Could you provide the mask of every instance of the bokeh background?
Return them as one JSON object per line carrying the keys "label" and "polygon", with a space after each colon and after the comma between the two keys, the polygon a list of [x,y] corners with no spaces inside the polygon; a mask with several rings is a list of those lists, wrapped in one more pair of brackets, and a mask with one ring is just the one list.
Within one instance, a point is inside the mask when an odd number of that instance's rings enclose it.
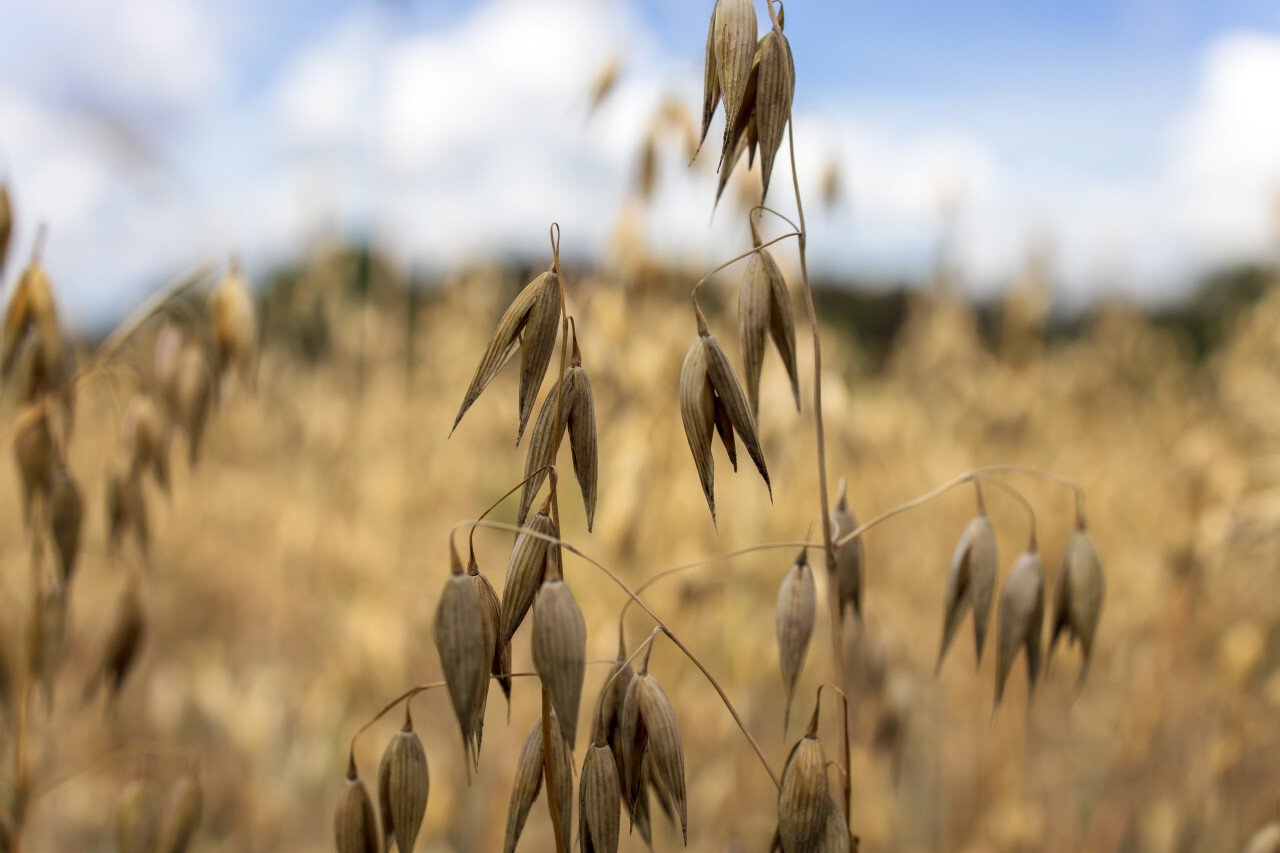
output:
{"label": "bokeh background", "polygon": [[[713,212],[718,119],[691,167],[709,4],[596,2],[242,2],[10,0],[0,10],[0,175],[14,199],[15,229],[4,284],[13,287],[41,221],[49,228],[42,261],[83,355],[132,308],[195,263],[238,255],[255,290],[261,329],[256,383],[225,381],[198,468],[186,467],[184,437],[174,438],[172,497],[148,486],[153,549],[108,557],[103,484],[129,398],[149,391],[156,326],[146,325],[118,363],[81,387],[69,460],[87,494],[86,554],[73,590],[52,713],[37,703],[24,740],[37,788],[87,768],[34,801],[25,819],[28,849],[110,850],[120,787],[137,776],[162,786],[194,763],[204,789],[204,819],[191,850],[329,850],[332,814],[353,733],[403,688],[441,678],[430,623],[446,571],[448,533],[520,480],[515,368],[508,368],[445,440],[488,335],[517,289],[549,264],[548,225],[560,222],[566,291],[597,402],[602,478],[593,534],[567,481],[564,535],[633,585],[669,566],[763,542],[801,540],[818,513],[811,399],[812,353],[800,322],[801,414],[774,353],[766,357],[760,424],[774,495],[716,451],[718,528],[711,526],[679,420],[676,381],[695,328],[686,296],[693,281],[750,244],[744,219],[759,177],[740,173]],[[786,14],[798,74],[794,131],[824,343],[823,379],[830,475],[848,478],[851,507],[865,519],[975,466],[1009,462],[1078,479],[1109,584],[1089,680],[1075,695],[1078,649],[1059,650],[1032,700],[1020,662],[993,718],[993,657],[976,664],[966,625],[935,678],[947,561],[974,504],[963,489],[868,533],[865,619],[843,635],[853,704],[853,827],[867,850],[1235,850],[1280,813],[1280,466],[1280,290],[1276,290],[1280,227],[1280,10],[1266,2],[1132,2],[1035,9],[1009,2],[795,3]],[[772,603],[793,551],[778,549],[697,569],[660,584],[645,596],[719,678],[777,771],[786,758]],[[673,702],[684,739],[692,850],[760,850],[772,834],[776,796],[764,771],[699,673],[661,640],[651,665]],[[491,692],[480,770],[468,782],[449,701],[439,690],[413,701],[433,780],[420,850],[498,850],[517,753],[540,708],[534,683],[522,679],[509,709]],[[79,700],[128,570],[140,572],[147,631],[140,658],[113,708]],[[16,473],[1,492],[5,655],[19,674],[30,620],[26,537]],[[588,657],[612,659],[623,594],[596,570],[570,558],[565,574],[589,622]],[[1012,477],[1037,511],[1049,586],[1074,517],[1072,495],[1058,486]],[[738,364],[735,266],[701,290],[714,332]],[[833,664],[822,606],[794,712],[803,719]],[[989,493],[1005,577],[1027,534],[1020,509]],[[394,713],[357,740],[354,756],[367,781],[400,718]],[[511,536],[478,532],[479,564],[500,590]],[[204,334],[204,290],[165,312],[191,335]],[[554,850],[543,800],[530,816],[520,849]],[[797,256],[786,242],[774,249],[803,319]],[[780,161],[768,201],[791,215],[790,172]],[[590,665],[582,707],[589,709],[609,667]],[[527,626],[516,637],[515,668],[531,670]],[[677,849],[680,836],[660,820],[653,848]],[[626,635],[637,643],[651,626],[630,612]],[[823,718],[828,758],[837,757],[834,721]],[[5,392],[5,419],[18,417],[16,391]]]}

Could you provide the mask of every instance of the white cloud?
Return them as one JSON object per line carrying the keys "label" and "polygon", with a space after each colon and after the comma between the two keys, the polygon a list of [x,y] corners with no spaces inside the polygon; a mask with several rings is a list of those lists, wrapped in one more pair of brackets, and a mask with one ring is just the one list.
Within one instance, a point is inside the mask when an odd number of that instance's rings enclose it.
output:
{"label": "white cloud", "polygon": [[[324,22],[296,52],[266,66],[248,93],[237,73],[248,6],[226,9],[201,0],[121,0],[130,11],[157,23],[159,34],[100,20],[84,0],[19,0],[24,21],[64,59],[46,62],[46,71],[68,86],[92,86],[107,108],[163,117],[148,138],[170,163],[161,182],[138,181],[89,131],[95,119],[72,100],[46,97],[47,86],[0,84],[0,155],[14,182],[20,217],[19,247],[29,240],[38,216],[54,228],[46,263],[69,300],[72,323],[117,314],[139,299],[142,291],[195,261],[238,249],[253,268],[303,250],[306,238],[328,224],[375,237],[405,263],[438,268],[477,257],[546,252],[548,224],[561,222],[566,250],[577,256],[605,253],[633,176],[639,147],[663,98],[674,96],[693,113],[701,101],[701,56],[671,57],[630,6],[581,0],[488,0],[439,29],[410,28],[381,6],[356,5]],[[960,248],[970,289],[988,293],[1015,275],[1033,239],[1055,244],[1064,296],[1073,303],[1119,286],[1137,297],[1164,293],[1203,266],[1269,251],[1271,197],[1280,185],[1280,114],[1272,105],[1280,84],[1280,40],[1241,33],[1213,43],[1184,115],[1171,118],[1164,137],[1155,129],[1149,168],[1117,177],[1044,151],[1036,162],[1009,162],[1000,143],[957,126],[908,131],[812,103],[797,116],[797,152],[807,198],[814,266],[819,272],[917,278],[928,273],[938,246],[940,196],[951,186],[961,189]],[[718,127],[713,126],[699,164],[687,170],[679,140],[664,137],[659,195],[643,222],[652,247],[674,259],[709,266],[745,245],[745,229],[724,202],[712,219]],[[621,46],[625,70],[611,99],[589,121],[583,117],[587,88],[598,67]],[[817,186],[828,158],[838,161],[853,202],[828,216],[818,209]],[[791,211],[785,144],[775,167],[770,203]],[[20,59],[0,57],[0,81]]]}

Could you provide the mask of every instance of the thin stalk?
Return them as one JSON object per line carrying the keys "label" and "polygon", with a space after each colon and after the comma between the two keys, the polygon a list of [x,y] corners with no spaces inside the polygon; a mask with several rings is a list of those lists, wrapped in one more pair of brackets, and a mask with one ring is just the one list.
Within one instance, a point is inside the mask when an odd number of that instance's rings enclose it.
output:
{"label": "thin stalk", "polygon": [[1011,496],[1022,508],[1027,515],[1029,527],[1029,542],[1027,550],[1033,552],[1038,550],[1036,518],[1034,510],[1024,496],[1014,488],[1003,481],[979,474],[974,482],[980,482],[984,481],[1001,489]]}
{"label": "thin stalk", "polygon": [[[542,467],[531,473],[506,492],[479,515],[477,520],[483,520],[503,502],[521,488],[530,480],[546,472],[550,473],[554,479],[555,465],[551,464]],[[473,526],[469,535],[470,562],[474,563],[475,559],[474,540],[475,526]],[[451,530],[450,539],[452,544],[453,531]]]}
{"label": "thin stalk", "polygon": [[[551,728],[549,695],[544,683],[541,690],[542,702],[542,731],[545,785],[557,853],[566,853],[565,828],[561,825],[550,736]],[[560,230],[557,222],[551,225],[551,237],[553,256],[553,268],[556,274],[562,320],[560,364],[556,391],[553,430],[559,427],[563,400],[563,378],[568,358],[569,323],[563,278],[558,253]],[[550,489],[552,520],[557,533],[562,532],[558,503],[558,491],[554,477]],[[557,433],[553,442],[552,460],[558,455],[560,437]],[[556,567],[562,571],[561,560],[556,559]]]}
{"label": "thin stalk", "polygon": [[1077,524],[1082,530],[1085,526],[1084,500],[1085,496],[1084,490],[1079,482],[1071,478],[1051,472],[1016,465],[1004,464],[985,466],[975,470],[978,474],[1018,474],[1058,484],[1068,488],[1074,492],[1076,499]]}
{"label": "thin stalk", "polygon": [[691,291],[691,296],[695,298],[695,306],[697,290],[712,276],[731,265],[774,244],[791,237],[801,236],[801,232],[789,232],[763,243],[724,262],[706,274],[696,282]]}
{"label": "thin stalk", "polygon": [[[826,466],[825,437],[822,404],[822,371],[820,335],[812,289],[807,272],[807,231],[798,179],[794,144],[793,121],[789,119],[787,123],[790,160],[794,193],[800,227],[797,246],[806,305],[810,321],[814,354],[813,400],[819,487],[819,498],[828,586],[827,592],[833,665],[835,672],[835,682],[844,693],[846,684],[843,642],[843,613],[838,594],[837,562],[831,522]],[[851,754],[847,708],[841,719],[841,742],[845,768],[850,766]],[[847,824],[850,818],[852,788],[850,776],[845,774],[841,807]],[[771,2],[768,9],[776,22]]]}

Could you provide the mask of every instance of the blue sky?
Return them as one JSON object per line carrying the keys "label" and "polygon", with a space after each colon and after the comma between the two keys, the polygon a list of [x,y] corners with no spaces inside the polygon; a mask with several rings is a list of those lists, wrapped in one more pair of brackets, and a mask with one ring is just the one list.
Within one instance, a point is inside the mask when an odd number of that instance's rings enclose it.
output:
{"label": "blue sky", "polygon": [[[165,279],[197,261],[239,250],[252,273],[293,258],[332,233],[370,236],[408,266],[432,270],[489,257],[543,251],[547,222],[560,220],[574,254],[620,264],[636,242],[675,259],[712,266],[746,239],[740,219],[725,206],[710,219],[715,177],[706,166],[685,170],[678,140],[659,139],[663,170],[651,209],[627,204],[639,146],[664,98],[698,112],[709,3],[680,0],[482,0],[470,4],[432,0],[117,0],[3,0],[0,33],[0,172],[12,185],[20,219],[14,253],[25,256],[37,217],[51,224],[47,262],[73,324],[109,321]],[[926,275],[937,247],[940,197],[959,198],[958,238],[966,290],[994,294],[1018,274],[1030,246],[1048,243],[1054,249],[1055,297],[1069,305],[1114,295],[1151,301],[1181,292],[1206,268],[1276,255],[1273,203],[1280,186],[1280,5],[1269,0],[1074,2],[966,0],[794,3],[786,16],[799,79],[795,111],[802,184],[813,198],[825,164],[838,164],[848,196],[831,214],[811,215],[813,263],[826,274],[892,280]],[[614,54],[623,62],[618,87],[596,116],[583,116],[591,76]],[[774,188],[769,200],[789,210],[784,192]]]}

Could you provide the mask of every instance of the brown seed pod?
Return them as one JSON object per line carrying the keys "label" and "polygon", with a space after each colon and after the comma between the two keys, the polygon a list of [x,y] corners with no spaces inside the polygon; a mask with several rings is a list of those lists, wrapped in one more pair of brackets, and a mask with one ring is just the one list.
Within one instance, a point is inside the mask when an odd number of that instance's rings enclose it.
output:
{"label": "brown seed pod", "polygon": [[117,805],[115,820],[115,836],[116,848],[119,853],[151,853],[155,848],[157,821],[159,805],[154,787],[149,781],[143,778],[131,780],[124,788]]}
{"label": "brown seed pod", "polygon": [[944,602],[944,617],[942,641],[935,671],[939,671],[944,658],[966,612],[972,610],[977,661],[981,661],[994,589],[998,559],[994,529],[986,513],[980,511],[964,529],[952,555]]}
{"label": "brown seed pod", "polygon": [[[0,350],[0,376],[9,376],[16,362],[20,347],[30,330],[37,332],[41,351],[39,361],[49,377],[61,377],[64,348],[50,282],[40,262],[38,243],[30,261],[13,289],[7,308],[3,325],[3,346]],[[38,241],[44,239],[41,231]]]}
{"label": "brown seed pod", "polygon": [[60,578],[64,585],[69,584],[74,573],[80,546],[80,539],[83,520],[83,501],[80,490],[68,468],[57,464],[52,473],[49,520],[52,539],[59,558]]}
{"label": "brown seed pod", "polygon": [[502,626],[501,603],[491,583],[479,570],[473,554],[469,560],[468,573],[472,580],[472,584],[485,607],[485,616],[484,625],[487,632],[492,625],[494,653],[490,668],[491,675],[497,679],[509,705],[512,683],[511,670],[511,643],[500,643],[499,638]]}
{"label": "brown seed pod", "polygon": [[101,647],[97,663],[85,690],[85,702],[89,701],[95,694],[100,681],[107,683],[108,699],[113,699],[118,694],[124,680],[136,660],[138,650],[145,633],[145,624],[137,587],[137,580],[130,576],[114,613],[110,629]]}
{"label": "brown seed pod", "polygon": [[425,813],[428,798],[429,780],[428,764],[422,743],[412,728],[412,723],[407,710],[404,728],[392,738],[384,752],[379,768],[378,787],[385,849],[390,850],[389,839],[394,835],[396,844],[401,853],[412,853]]}
{"label": "brown seed pod", "polygon": [[[757,38],[757,22],[754,4],[749,0],[718,0],[713,12],[712,33],[715,70],[724,101],[726,118],[725,149],[728,148],[729,128],[733,127],[743,107]],[[707,98],[704,93],[704,124]],[[722,167],[724,153],[722,149]]]}
{"label": "brown seed pod", "polygon": [[743,365],[743,376],[753,415],[758,420],[759,404],[759,388],[764,356],[766,332],[770,335],[787,371],[797,409],[801,409],[796,358],[795,322],[789,293],[780,270],[768,251],[760,248],[748,261],[739,292],[739,320]]}
{"label": "brown seed pod", "polygon": [[194,468],[197,461],[205,427],[211,407],[213,386],[209,369],[203,349],[197,342],[187,342],[183,348],[178,360],[175,393],[177,416],[188,439],[188,455],[189,467]]}
{"label": "brown seed pod", "polygon": [[145,499],[140,474],[135,468],[131,456],[116,455],[107,476],[107,490],[106,499],[108,523],[109,545],[114,552],[119,550],[124,536],[129,530],[133,531],[140,550],[146,554],[149,542],[149,529]]}
{"label": "brown seed pod", "polygon": [[379,853],[378,829],[373,807],[363,783],[359,780],[353,756],[349,758],[347,775],[335,809],[334,818],[334,828],[337,853]]}
{"label": "brown seed pod", "polygon": [[825,756],[820,742],[811,732],[800,739],[790,753],[783,771],[778,799],[778,829],[783,851],[787,853],[809,853],[818,849],[826,829],[828,803],[830,799],[825,769]]}
{"label": "brown seed pod", "polygon": [[7,185],[0,183],[0,276],[4,271],[12,230],[13,218],[11,200]]}
{"label": "brown seed pod", "polygon": [[571,749],[574,745],[582,689],[585,676],[586,646],[586,627],[584,618],[569,589],[562,579],[549,577],[544,582],[533,606],[534,614],[532,645],[533,662],[563,728],[563,733]]}
{"label": "brown seed pod", "polygon": [[30,525],[35,502],[47,500],[50,491],[55,457],[52,435],[47,415],[43,413],[21,428],[14,438],[14,452],[23,491],[25,520]]}
{"label": "brown seed pod", "polygon": [[767,194],[773,162],[782,141],[786,125],[790,119],[795,80],[794,65],[789,43],[782,31],[780,18],[772,29],[761,38],[757,50],[759,69],[753,109],[756,121],[760,151],[763,189],[762,198]]}
{"label": "brown seed pod", "polygon": [[478,716],[482,714],[482,692],[486,686],[495,648],[483,625],[489,605],[478,596],[470,579],[463,572],[460,560],[451,545],[451,573],[445,584],[436,610],[433,633],[453,708],[459,723],[465,754],[469,762],[474,759],[478,751],[475,740]]}
{"label": "brown seed pod", "polygon": [[203,803],[201,788],[198,781],[192,775],[184,775],[178,779],[170,789],[160,821],[158,853],[185,853],[201,819]]}
{"label": "brown seed pod", "polygon": [[52,707],[53,686],[57,668],[61,660],[65,634],[67,603],[65,587],[60,583],[42,581],[42,589],[40,597],[40,607],[35,611],[31,626],[31,641],[29,645],[29,670],[44,692],[47,709]]}
{"label": "brown seed pod", "polygon": [[815,621],[816,601],[816,589],[812,571],[808,564],[806,550],[801,550],[795,561],[786,573],[778,592],[775,611],[775,624],[779,650],[779,660],[786,697],[784,720],[784,736],[789,723],[789,716],[796,684],[806,656]]}
{"label": "brown seed pod", "polygon": [[172,322],[166,322],[157,334],[154,348],[153,379],[156,395],[171,418],[177,416],[177,382],[179,363],[185,342],[182,330]]}
{"label": "brown seed pod", "polygon": [[501,602],[502,608],[502,629],[499,635],[499,643],[508,645],[526,615],[542,583],[548,558],[558,561],[558,548],[549,548],[549,542],[541,536],[559,537],[545,505],[523,525],[525,529],[537,535],[529,535],[523,532],[517,535],[507,569]]}
{"label": "brown seed pod", "polygon": [[692,159],[696,159],[697,154],[705,140],[715,109],[721,98],[720,82],[716,59],[715,45],[716,23],[716,11],[714,7],[709,26],[704,67],[704,94],[701,127],[697,148]]}
{"label": "brown seed pod", "polygon": [[587,747],[579,784],[579,840],[582,853],[616,853],[620,836],[619,821],[621,800],[618,775],[613,754],[607,744],[593,743]]}
{"label": "brown seed pod", "polygon": [[623,742],[628,745],[626,776],[632,788],[631,798],[633,802],[638,794],[641,778],[641,764],[646,750],[651,752],[657,774],[669,793],[673,804],[679,816],[683,836],[687,845],[687,806],[682,745],[674,714],[668,699],[654,678],[646,672],[640,672],[631,680],[624,702],[623,723]]}
{"label": "brown seed pod", "polygon": [[771,494],[771,484],[750,408],[736,374],[718,341],[709,333],[705,318],[700,310],[696,309],[699,332],[685,359],[680,378],[680,408],[686,435],[713,520],[715,519],[713,460],[711,452],[712,428],[718,428],[730,458],[736,467],[733,445],[733,432],[741,438]]}
{"label": "brown seed pod", "polygon": [[[581,363],[581,355],[574,331],[570,364],[561,380],[553,385],[544,401],[531,436],[524,472],[526,479],[522,491],[517,523],[524,524],[537,492],[548,474],[543,468],[553,464],[566,429],[569,434],[574,468],[583,498],[588,530],[592,528],[596,499],[599,467],[594,403],[590,383]],[[561,395],[559,427],[553,430],[558,391]]]}
{"label": "brown seed pod", "polygon": [[[865,555],[862,539],[860,535],[836,549],[837,577],[837,588],[842,614],[846,608],[851,607],[856,617],[861,620]],[[832,540],[837,540],[857,529],[857,521],[848,504],[846,482],[842,476],[840,480],[838,498],[831,512]]]}
{"label": "brown seed pod", "polygon": [[997,653],[997,676],[995,702],[997,708],[1002,697],[1005,684],[1019,649],[1025,647],[1030,692],[1034,687],[1039,673],[1041,635],[1043,628],[1044,607],[1043,570],[1040,554],[1034,551],[1026,551],[1018,558],[1002,590],[998,618]]}
{"label": "brown seed pod", "polygon": [[1055,586],[1052,627],[1048,653],[1050,658],[1060,635],[1065,631],[1068,641],[1074,640],[1080,644],[1083,656],[1078,682],[1081,686],[1088,672],[1094,638],[1105,594],[1105,580],[1097,551],[1085,528],[1081,526],[1069,538],[1064,551]]}
{"label": "brown seed pod", "polygon": [[257,345],[257,314],[252,294],[239,268],[238,262],[233,258],[225,275],[211,293],[209,302],[211,339],[218,376],[225,377],[230,369],[235,368],[246,386],[252,387]]}
{"label": "brown seed pod", "polygon": [[[542,787],[544,772],[544,757],[542,737],[542,719],[538,718],[519,755],[508,813],[504,843],[504,853],[511,853],[515,850],[530,809]],[[550,716],[553,724],[551,734],[553,769],[556,785],[557,803],[560,813],[562,827],[568,832],[572,809],[572,756],[568,745],[560,731],[560,726],[553,709]]]}
{"label": "brown seed pod", "polygon": [[167,493],[170,489],[168,453],[170,440],[169,423],[149,396],[140,393],[132,399],[127,407],[122,421],[120,441],[122,449],[131,456],[133,470],[138,473],[145,470],[150,470],[159,486]]}
{"label": "brown seed pod", "polygon": [[558,276],[552,270],[541,274],[523,289],[503,315],[482,357],[454,422],[453,429],[511,356],[518,345],[521,349],[521,359],[517,445],[523,433],[550,361],[556,337],[560,309]]}
{"label": "brown seed pod", "polygon": [[817,853],[851,853],[851,841],[850,832],[841,809],[834,799],[829,797],[827,802],[826,815],[822,837],[816,849]]}

